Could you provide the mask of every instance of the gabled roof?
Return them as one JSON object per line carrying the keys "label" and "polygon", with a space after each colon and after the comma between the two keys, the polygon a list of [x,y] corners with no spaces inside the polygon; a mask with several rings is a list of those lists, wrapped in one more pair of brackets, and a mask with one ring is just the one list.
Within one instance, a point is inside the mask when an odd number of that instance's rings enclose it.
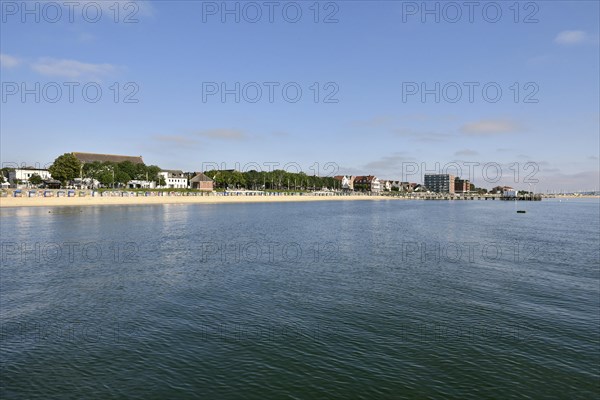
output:
{"label": "gabled roof", "polygon": [[377,178],[374,176],[370,175],[368,176],[358,176],[355,178],[355,182],[366,182],[370,183],[374,181]]}
{"label": "gabled roof", "polygon": [[196,174],[190,181],[190,183],[195,183],[205,181],[211,181],[212,183],[212,179],[207,176],[203,173],[196,173]]}
{"label": "gabled roof", "polygon": [[120,163],[126,161],[128,161],[134,164],[144,164],[142,156],[115,155],[109,154],[89,153],[77,152],[72,153],[81,163],[103,162],[107,162]]}
{"label": "gabled roof", "polygon": [[175,176],[176,177],[180,177],[184,175],[184,174],[182,170],[161,170],[162,173],[166,173],[171,177]]}

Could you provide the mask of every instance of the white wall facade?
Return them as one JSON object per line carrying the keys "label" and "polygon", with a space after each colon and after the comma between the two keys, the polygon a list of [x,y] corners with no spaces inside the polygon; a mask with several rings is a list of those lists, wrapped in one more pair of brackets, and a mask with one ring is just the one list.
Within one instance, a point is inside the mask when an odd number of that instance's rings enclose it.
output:
{"label": "white wall facade", "polygon": [[162,171],[158,173],[160,177],[161,175],[164,179],[166,184],[163,186],[158,186],[161,188],[181,188],[183,189],[188,188],[188,180],[186,176],[184,176],[182,172],[180,174],[179,172],[175,173],[172,171]]}
{"label": "white wall facade", "polygon": [[24,182],[28,181],[33,175],[38,175],[43,180],[48,180],[52,179],[51,175],[48,170],[42,169],[32,169],[24,168],[22,169],[17,169],[9,172],[9,182],[12,184],[15,179]]}

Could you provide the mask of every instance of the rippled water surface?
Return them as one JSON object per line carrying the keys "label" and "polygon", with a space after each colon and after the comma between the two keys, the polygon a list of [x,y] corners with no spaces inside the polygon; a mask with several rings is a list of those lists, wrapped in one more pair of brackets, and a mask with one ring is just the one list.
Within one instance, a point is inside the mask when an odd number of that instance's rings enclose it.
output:
{"label": "rippled water surface", "polygon": [[600,392],[600,205],[598,200],[547,200],[517,205],[528,213],[516,214],[514,203],[493,201],[383,201],[205,205],[117,206],[74,208],[28,208],[1,209],[2,261],[0,273],[0,398],[143,398],[366,398],[595,398]]}

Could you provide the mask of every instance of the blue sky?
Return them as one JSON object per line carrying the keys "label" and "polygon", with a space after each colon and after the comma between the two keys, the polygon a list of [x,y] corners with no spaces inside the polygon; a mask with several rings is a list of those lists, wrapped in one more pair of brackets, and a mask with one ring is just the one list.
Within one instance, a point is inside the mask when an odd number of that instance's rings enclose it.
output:
{"label": "blue sky", "polygon": [[[48,164],[61,153],[75,151],[141,155],[147,163],[170,169],[196,171],[214,163],[241,168],[252,162],[267,170],[272,163],[297,163],[309,174],[318,168],[320,173],[374,174],[382,178],[421,181],[420,172],[443,169],[447,163],[457,161],[461,167],[473,163],[471,179],[478,185],[492,188],[497,166],[501,167],[500,183],[528,189],[524,178],[532,172],[538,190],[596,189],[599,185],[599,1],[570,1],[506,2],[476,2],[471,21],[465,2],[426,2],[428,9],[439,8],[439,16],[424,13],[423,2],[365,1],[319,2],[317,15],[314,1],[273,2],[272,23],[265,2],[226,2],[228,9],[239,8],[239,16],[223,13],[223,2],[179,1],[79,1],[70,14],[64,2],[28,2],[29,15],[19,2],[2,1],[1,46],[2,76],[1,163]],[[221,84],[233,92],[239,82],[239,103],[232,92],[221,99]],[[439,103],[432,92],[421,99],[421,86],[434,91],[438,83]],[[292,102],[298,87],[303,91],[297,102]],[[262,96],[256,101],[256,86],[262,89]],[[103,94],[93,103],[97,87]],[[473,100],[469,101],[469,84],[473,89]],[[69,84],[73,89],[73,102],[69,98]],[[503,91],[494,103],[497,87]],[[287,84],[287,100],[281,89]],[[455,4],[463,15],[457,17]],[[32,92],[23,96],[24,87]]]}

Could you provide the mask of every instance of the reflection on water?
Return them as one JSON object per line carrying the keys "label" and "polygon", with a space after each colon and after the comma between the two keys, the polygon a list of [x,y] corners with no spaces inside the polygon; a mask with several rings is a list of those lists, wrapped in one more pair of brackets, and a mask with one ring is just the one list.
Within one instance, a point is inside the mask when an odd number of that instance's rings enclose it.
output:
{"label": "reflection on water", "polygon": [[600,220],[598,200],[550,201],[528,204],[527,214],[516,214],[510,202],[444,202],[404,201],[271,204],[120,206],[72,208],[10,208],[1,210],[2,264],[0,272],[1,398],[128,397],[233,397],[243,393],[248,397],[354,397],[371,398],[418,397],[539,397],[592,398],[597,392],[599,353],[597,330],[600,306],[598,256]]}

